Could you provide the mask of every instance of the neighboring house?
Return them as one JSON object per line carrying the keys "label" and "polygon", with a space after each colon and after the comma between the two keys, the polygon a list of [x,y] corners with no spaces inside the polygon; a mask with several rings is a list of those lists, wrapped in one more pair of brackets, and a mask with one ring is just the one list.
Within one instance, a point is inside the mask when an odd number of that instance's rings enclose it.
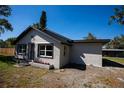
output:
{"label": "neighboring house", "polygon": [[102,54],[103,56],[114,57],[124,57],[124,49],[102,49]]}
{"label": "neighboring house", "polygon": [[38,63],[39,65],[42,63],[43,63],[55,66],[53,67],[57,69],[58,69],[62,67],[70,62],[71,63],[81,64],[92,65],[101,67],[102,65],[102,45],[110,41],[107,39],[86,40],[72,40],[56,33],[49,30],[40,31],[40,30],[30,27],[27,28],[27,29],[18,36],[15,42],[16,46],[16,57],[22,59],[29,61],[33,60],[31,61]]}

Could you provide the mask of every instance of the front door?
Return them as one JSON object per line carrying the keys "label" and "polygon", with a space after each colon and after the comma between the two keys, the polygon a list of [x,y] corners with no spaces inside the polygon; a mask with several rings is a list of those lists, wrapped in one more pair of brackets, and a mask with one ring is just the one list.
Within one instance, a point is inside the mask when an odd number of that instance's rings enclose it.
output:
{"label": "front door", "polygon": [[28,44],[28,54],[29,60],[34,60],[34,49],[35,45],[33,43],[29,43],[31,44]]}

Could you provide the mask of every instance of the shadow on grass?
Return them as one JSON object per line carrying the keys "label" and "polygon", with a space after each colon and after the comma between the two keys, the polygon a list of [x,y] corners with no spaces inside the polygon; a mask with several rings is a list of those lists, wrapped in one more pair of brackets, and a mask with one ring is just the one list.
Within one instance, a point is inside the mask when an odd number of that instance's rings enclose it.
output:
{"label": "shadow on grass", "polygon": [[14,64],[16,62],[14,61],[13,60],[14,56],[6,56],[0,55],[0,62],[6,63],[9,64]]}
{"label": "shadow on grass", "polygon": [[86,70],[86,65],[84,64],[78,64],[70,63],[66,65],[62,68],[66,68],[77,69],[82,70]]}
{"label": "shadow on grass", "polygon": [[124,68],[124,65],[120,63],[115,62],[107,59],[103,59],[102,65],[105,67],[117,67]]}

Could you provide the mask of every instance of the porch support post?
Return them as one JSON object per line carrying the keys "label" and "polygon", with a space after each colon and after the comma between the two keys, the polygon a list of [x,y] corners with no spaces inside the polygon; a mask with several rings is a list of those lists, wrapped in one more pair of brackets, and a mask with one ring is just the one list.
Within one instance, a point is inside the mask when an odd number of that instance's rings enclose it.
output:
{"label": "porch support post", "polygon": [[34,43],[34,60],[38,59],[37,58],[38,49],[36,48],[38,48],[38,44]]}
{"label": "porch support post", "polygon": [[28,56],[30,55],[28,53],[29,49],[28,51],[29,47],[27,43],[26,45],[26,60],[28,60]]}

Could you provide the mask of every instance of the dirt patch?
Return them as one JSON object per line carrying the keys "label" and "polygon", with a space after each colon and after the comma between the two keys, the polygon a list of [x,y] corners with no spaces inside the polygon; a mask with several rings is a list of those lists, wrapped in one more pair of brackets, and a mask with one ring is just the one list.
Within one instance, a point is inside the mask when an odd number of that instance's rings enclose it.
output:
{"label": "dirt patch", "polygon": [[[124,87],[124,82],[122,81],[124,78],[124,68],[116,68],[108,67],[98,68],[100,67],[87,66],[87,69],[85,71],[74,69],[65,69],[65,71],[64,72],[60,72],[54,73],[56,72],[52,71],[49,73],[43,76],[42,78],[44,82],[43,85],[45,87],[78,87],[76,88],[81,87],[103,87],[101,88],[109,87]],[[117,79],[120,78],[121,78],[121,80]]]}
{"label": "dirt patch", "polygon": [[11,65],[6,65],[5,63],[1,63],[0,70],[0,87],[19,87],[24,88],[22,87],[27,87],[31,88],[34,87],[39,88],[37,87],[44,88],[88,88],[94,88],[98,87],[102,88],[117,87],[124,87],[124,68],[106,67],[101,67],[87,66],[87,68],[86,70],[82,70],[69,68],[63,69],[59,71],[60,70],[48,70],[39,68],[35,68],[30,66],[27,67],[17,68]]}

